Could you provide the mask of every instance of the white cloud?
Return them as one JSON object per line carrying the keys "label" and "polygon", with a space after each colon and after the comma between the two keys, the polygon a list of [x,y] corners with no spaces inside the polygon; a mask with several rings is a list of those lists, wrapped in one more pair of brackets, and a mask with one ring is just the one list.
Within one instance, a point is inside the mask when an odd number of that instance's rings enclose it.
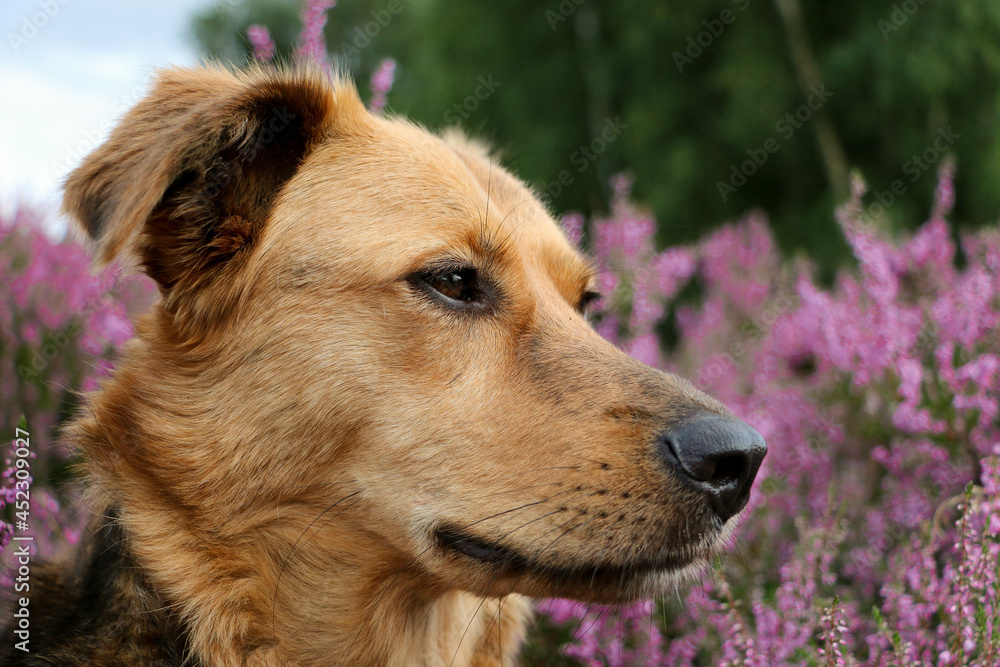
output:
{"label": "white cloud", "polygon": [[[198,58],[189,45],[187,29],[191,15],[211,0],[177,0],[167,3],[126,0],[3,0],[0,4],[0,90],[4,91],[4,101],[0,106],[0,204],[22,199],[51,209],[57,206],[59,184],[68,169],[104,136],[113,120],[140,94],[154,68],[170,64],[193,64]],[[34,34],[23,29],[26,17],[30,21],[48,6],[50,15]],[[22,32],[31,38],[19,41]]]}

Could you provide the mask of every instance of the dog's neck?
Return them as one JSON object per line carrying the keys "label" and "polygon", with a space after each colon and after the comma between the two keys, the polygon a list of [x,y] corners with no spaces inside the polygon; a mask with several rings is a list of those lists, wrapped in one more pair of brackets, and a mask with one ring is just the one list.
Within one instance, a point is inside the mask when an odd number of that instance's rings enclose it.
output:
{"label": "dog's neck", "polygon": [[[120,517],[130,552],[152,586],[182,620],[194,655],[205,664],[225,666],[331,665],[482,665],[513,664],[530,615],[530,605],[519,596],[487,600],[434,583],[426,575],[409,567],[412,558],[395,552],[366,528],[364,519],[352,512],[338,513],[350,499],[320,515],[314,503],[299,506],[300,496],[253,493],[256,482],[194,437],[174,419],[167,434],[155,430],[163,415],[144,413],[125,379],[130,372],[126,363],[70,432],[83,451],[98,511],[113,505]],[[349,498],[349,489],[337,496]]]}
{"label": "dog's neck", "polygon": [[128,536],[125,543],[158,596],[179,610],[194,655],[205,665],[424,665],[445,666],[513,664],[531,612],[527,600],[514,594],[503,599],[484,599],[464,592],[427,589],[421,577],[405,572],[405,565],[366,562],[364,541],[354,535],[352,544],[362,548],[321,551],[334,540],[326,536],[313,540],[317,545],[283,561],[281,553],[292,554],[289,541],[266,543],[270,538],[258,536],[234,544],[200,543],[205,535],[193,535],[178,525],[168,537],[170,521],[148,506],[141,508],[124,506],[118,510]]}

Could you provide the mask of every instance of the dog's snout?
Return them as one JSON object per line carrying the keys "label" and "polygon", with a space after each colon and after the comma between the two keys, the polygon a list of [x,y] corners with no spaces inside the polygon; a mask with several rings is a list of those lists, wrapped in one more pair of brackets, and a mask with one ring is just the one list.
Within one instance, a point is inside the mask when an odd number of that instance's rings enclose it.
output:
{"label": "dog's snout", "polygon": [[767,450],[763,437],[754,429],[740,421],[714,414],[703,414],[687,420],[677,427],[663,434],[660,439],[658,455],[683,478],[705,493],[716,513],[725,520],[742,510],[748,501],[750,488]]}

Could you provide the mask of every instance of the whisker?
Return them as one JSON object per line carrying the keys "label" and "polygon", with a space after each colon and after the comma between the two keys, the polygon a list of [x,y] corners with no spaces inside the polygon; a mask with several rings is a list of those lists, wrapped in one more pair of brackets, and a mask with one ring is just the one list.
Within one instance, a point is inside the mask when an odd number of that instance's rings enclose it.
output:
{"label": "whisker", "polygon": [[486,202],[486,210],[484,218],[486,223],[488,224],[488,218],[490,201],[491,187],[492,174],[493,160],[490,156],[488,163],[489,164],[488,179],[487,193]]}
{"label": "whisker", "polygon": [[[587,628],[582,634],[585,635],[599,622],[604,613],[607,611],[607,607],[602,606],[595,618]],[[589,606],[587,613],[589,614],[590,610]],[[577,632],[580,628],[578,625]],[[581,621],[581,627],[583,621]]]}
{"label": "whisker", "polygon": [[568,530],[564,532],[554,539],[550,544],[546,546],[543,552],[549,550],[556,542],[564,537],[570,533],[589,524],[593,522],[598,517],[593,517],[583,523]]}
{"label": "whisker", "polygon": [[[526,199],[511,208],[501,221],[496,230],[499,231],[509,216],[518,208],[523,205],[532,201],[532,199]],[[503,248],[509,243],[510,239],[519,226],[517,225],[512,228],[507,234],[497,245],[498,248]]]}
{"label": "whisker", "polygon": [[480,601],[472,615],[465,629],[460,638],[451,662],[449,663],[449,667],[453,666],[459,652],[462,644],[470,628],[486,599],[484,596]]}
{"label": "whisker", "polygon": [[[556,510],[537,517],[509,531],[496,540],[498,541],[507,537],[517,531],[527,526],[536,521],[560,512]],[[475,564],[475,562],[471,561],[463,566],[452,578],[453,580],[457,580],[463,573]],[[532,540],[528,545],[532,544],[536,540]]]}
{"label": "whisker", "polygon": [[[570,518],[558,525],[536,537],[526,544],[524,548],[527,548],[539,541],[541,539],[555,531],[561,529],[579,517],[579,515]],[[547,547],[536,553],[539,555],[543,554],[549,548]]]}
{"label": "whisker", "polygon": [[[369,616],[376,610],[381,602],[388,594],[395,582],[424,554],[433,549],[437,545],[431,544],[423,549],[398,570],[391,580],[386,584],[382,591],[374,601],[368,610]],[[462,527],[467,528],[487,520],[548,502],[559,493],[545,499],[500,512],[478,520]],[[353,648],[360,636],[360,626],[346,654],[350,655]],[[465,566],[455,576],[457,577],[469,567],[471,563]],[[425,617],[425,621],[431,610],[429,607]]]}
{"label": "whisker", "polygon": [[574,491],[564,491],[541,500],[525,504],[518,507],[502,511],[488,516],[472,522],[466,525],[462,526],[462,530],[491,519],[530,507],[546,503],[558,496],[573,492]]}
{"label": "whisker", "polygon": [[354,496],[358,495],[362,491],[358,490],[342,498],[331,505],[316,517],[305,529],[293,545],[285,559],[279,572],[275,585],[275,590],[272,605],[272,635],[275,635],[276,625],[276,607],[278,590],[280,586],[280,581],[285,570],[300,541],[314,524],[324,515],[335,507],[340,503]]}
{"label": "whisker", "polygon": [[502,632],[503,625],[502,618],[502,607],[506,600],[506,596],[500,600],[497,613],[498,633],[498,648],[500,655],[500,660],[501,664],[500,667],[503,667],[503,662],[504,654],[502,644],[503,643]]}
{"label": "whisker", "polygon": [[528,469],[516,472],[500,478],[496,480],[498,482],[506,480],[516,476],[534,472],[538,472],[552,470],[578,470],[581,466],[550,466],[546,467],[543,467]]}
{"label": "whisker", "polygon": [[547,483],[544,483],[519,487],[491,493],[476,497],[478,499],[486,498],[524,490],[534,488],[557,485],[562,485],[564,482],[551,482]]}
{"label": "whisker", "polygon": [[[589,603],[585,611],[581,616],[579,623],[570,636],[571,636],[572,641],[577,641],[583,624],[590,613],[594,603]],[[560,651],[561,654],[567,647],[563,647]]]}
{"label": "whisker", "polygon": [[[606,543],[605,545],[595,562],[594,569],[589,584],[589,588],[592,590],[599,566],[603,561],[605,553],[607,552],[608,546]],[[624,575],[624,568],[622,571],[622,575]],[[619,586],[621,586],[621,580]]]}
{"label": "whisker", "polygon": [[578,455],[568,453],[564,453],[565,456],[569,456],[574,458],[578,458],[592,463],[601,464],[605,462],[592,459]]}
{"label": "whisker", "polygon": [[[491,616],[491,617],[485,628],[473,645],[473,649],[481,643],[484,638],[488,637],[489,632],[492,628],[494,623],[497,623],[498,632],[502,632],[502,624],[500,621],[502,610],[502,605],[506,598],[502,596],[499,600],[497,612]],[[502,635],[501,635],[499,648],[500,648],[501,667],[503,658],[502,649]]]}
{"label": "whisker", "polygon": [[497,542],[507,537],[513,533],[535,522],[558,513],[562,510],[557,509],[530,520],[506,533],[498,538],[497,537]]}

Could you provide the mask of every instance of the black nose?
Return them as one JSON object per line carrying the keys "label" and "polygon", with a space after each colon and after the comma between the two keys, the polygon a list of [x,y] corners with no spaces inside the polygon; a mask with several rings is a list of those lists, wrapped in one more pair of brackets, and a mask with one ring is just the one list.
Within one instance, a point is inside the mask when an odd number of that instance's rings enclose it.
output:
{"label": "black nose", "polygon": [[739,420],[709,413],[701,413],[661,436],[658,453],[683,478],[705,493],[717,514],[725,521],[744,508],[748,500],[751,486],[767,450],[763,437],[754,429]]}

